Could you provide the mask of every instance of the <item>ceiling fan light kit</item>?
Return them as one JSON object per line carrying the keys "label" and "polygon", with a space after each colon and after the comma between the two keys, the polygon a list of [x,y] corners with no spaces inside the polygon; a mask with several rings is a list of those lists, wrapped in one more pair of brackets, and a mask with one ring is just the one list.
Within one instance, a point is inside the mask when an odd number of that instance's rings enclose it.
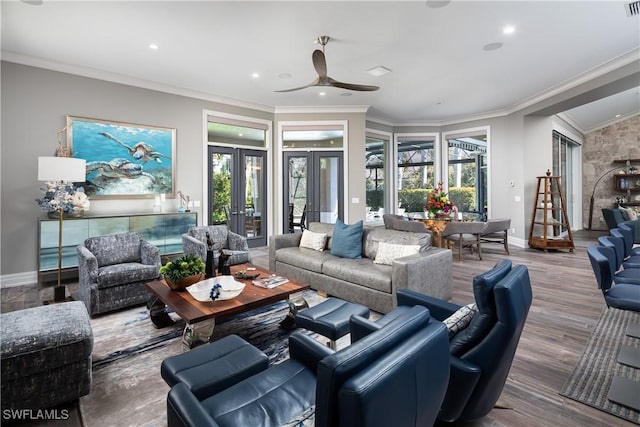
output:
{"label": "ceiling fan light kit", "polygon": [[322,45],[322,50],[316,49],[312,55],[312,61],[318,76],[313,82],[307,85],[290,89],[280,90],[274,92],[290,92],[316,86],[328,86],[355,91],[375,91],[379,89],[379,86],[347,83],[341,82],[332,78],[327,75],[327,71],[326,60],[324,52],[324,48],[330,39],[330,36],[319,36],[314,43]]}

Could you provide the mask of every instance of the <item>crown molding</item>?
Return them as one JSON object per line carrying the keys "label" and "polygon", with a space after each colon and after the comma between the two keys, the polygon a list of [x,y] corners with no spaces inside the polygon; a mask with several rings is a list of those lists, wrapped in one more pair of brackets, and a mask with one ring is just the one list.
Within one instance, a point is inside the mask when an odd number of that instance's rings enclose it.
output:
{"label": "crown molding", "polygon": [[271,113],[274,113],[274,107],[266,105],[244,101],[186,89],[170,85],[165,84],[95,69],[87,67],[75,66],[37,58],[16,54],[12,52],[1,51],[1,57],[3,61],[41,68],[64,73],[116,83],[176,95],[239,107]]}

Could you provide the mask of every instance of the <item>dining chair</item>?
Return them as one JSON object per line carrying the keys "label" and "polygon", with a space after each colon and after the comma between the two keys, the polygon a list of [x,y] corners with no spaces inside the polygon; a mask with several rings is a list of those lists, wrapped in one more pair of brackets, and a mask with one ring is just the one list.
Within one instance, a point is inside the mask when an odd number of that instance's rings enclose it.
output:
{"label": "dining chair", "polygon": [[477,249],[479,259],[482,260],[480,235],[481,236],[488,224],[484,222],[467,222],[453,221],[447,223],[441,235],[442,239],[447,243],[447,248],[452,243],[454,250],[457,245],[458,251],[458,255],[459,261],[462,261],[462,251],[463,247],[469,247],[472,254],[474,245]]}

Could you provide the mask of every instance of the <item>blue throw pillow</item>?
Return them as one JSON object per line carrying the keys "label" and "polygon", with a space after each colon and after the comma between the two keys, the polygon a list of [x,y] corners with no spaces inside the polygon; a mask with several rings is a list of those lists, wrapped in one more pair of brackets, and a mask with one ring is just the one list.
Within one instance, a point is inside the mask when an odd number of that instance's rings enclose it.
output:
{"label": "blue throw pillow", "polygon": [[362,247],[363,221],[361,220],[356,223],[351,225],[346,225],[342,220],[337,219],[334,230],[332,235],[331,254],[343,258],[362,258]]}

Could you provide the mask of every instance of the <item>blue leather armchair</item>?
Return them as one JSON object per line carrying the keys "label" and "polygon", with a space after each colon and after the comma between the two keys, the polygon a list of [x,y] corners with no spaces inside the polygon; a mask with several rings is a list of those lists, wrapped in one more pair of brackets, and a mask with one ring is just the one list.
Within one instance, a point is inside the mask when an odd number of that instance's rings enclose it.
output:
{"label": "blue leather armchair", "polygon": [[442,323],[433,321],[425,307],[416,307],[351,346],[335,352],[307,335],[294,333],[289,340],[290,359],[267,369],[201,401],[196,398],[185,384],[179,383],[173,386],[167,397],[168,426],[276,426],[286,423],[315,404],[315,427],[357,426],[379,427],[392,425],[413,426],[432,426],[445,394],[449,375],[449,361],[447,347],[447,331]]}
{"label": "blue leather armchair", "polygon": [[[532,291],[527,268],[523,266],[512,267],[511,261],[505,259],[497,263],[493,269],[475,277],[473,281],[474,296],[478,311],[467,327],[452,337],[449,342],[451,370],[447,393],[437,418],[446,422],[461,422],[472,421],[483,417],[490,412],[499,398],[507,378],[532,300]],[[460,306],[409,290],[402,290],[397,293],[398,307],[374,323],[360,318],[352,320],[351,335],[352,341],[359,338],[369,330],[377,328],[414,306],[419,305],[427,307],[435,319],[444,320],[458,310]]]}
{"label": "blue leather armchair", "polygon": [[615,270],[616,256],[613,248],[604,246],[589,246],[587,251],[597,282],[598,288],[602,291],[607,307],[612,307],[623,310],[640,311],[640,286],[632,283],[619,283],[614,285],[614,274]]}

